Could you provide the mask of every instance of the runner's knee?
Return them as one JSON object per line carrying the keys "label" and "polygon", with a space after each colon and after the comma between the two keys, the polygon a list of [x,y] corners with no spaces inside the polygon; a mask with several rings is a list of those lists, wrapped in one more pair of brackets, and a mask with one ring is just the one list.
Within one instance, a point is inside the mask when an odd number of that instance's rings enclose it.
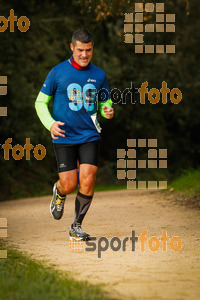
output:
{"label": "runner's knee", "polygon": [[95,178],[95,174],[84,174],[86,175],[82,175],[80,179],[80,185],[85,187],[86,188],[90,189],[94,184]]}
{"label": "runner's knee", "polygon": [[64,194],[68,194],[72,192],[73,192],[77,185],[77,180],[60,180],[60,184],[61,184],[62,191]]}

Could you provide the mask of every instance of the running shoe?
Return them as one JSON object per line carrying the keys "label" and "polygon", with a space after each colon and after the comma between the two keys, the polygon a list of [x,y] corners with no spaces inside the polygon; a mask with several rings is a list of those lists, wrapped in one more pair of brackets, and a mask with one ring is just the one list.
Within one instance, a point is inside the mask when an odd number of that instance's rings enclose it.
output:
{"label": "running shoe", "polygon": [[70,227],[69,233],[70,239],[70,240],[81,241],[79,240],[87,241],[85,240],[90,240],[90,235],[86,233],[82,230],[81,225],[80,223],[73,223]]}
{"label": "running shoe", "polygon": [[64,205],[66,197],[67,196],[61,197],[57,192],[56,184],[55,182],[53,189],[53,196],[50,205],[50,212],[54,219],[58,220],[62,218],[64,210]]}

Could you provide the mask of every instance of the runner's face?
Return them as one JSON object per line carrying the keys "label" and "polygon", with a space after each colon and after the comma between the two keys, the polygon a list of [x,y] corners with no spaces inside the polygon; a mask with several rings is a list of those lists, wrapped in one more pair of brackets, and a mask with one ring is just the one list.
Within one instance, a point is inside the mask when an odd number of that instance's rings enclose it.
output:
{"label": "runner's face", "polygon": [[73,52],[73,56],[75,61],[82,67],[86,67],[90,62],[92,57],[93,51],[93,43],[91,42],[87,43],[83,43],[79,41],[76,41],[75,47],[72,43],[70,43],[70,47]]}

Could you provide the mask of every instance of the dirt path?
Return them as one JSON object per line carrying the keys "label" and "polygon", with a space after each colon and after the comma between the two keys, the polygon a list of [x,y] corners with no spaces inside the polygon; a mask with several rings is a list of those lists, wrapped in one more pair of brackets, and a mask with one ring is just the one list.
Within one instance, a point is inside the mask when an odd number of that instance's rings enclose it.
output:
{"label": "dirt path", "polygon": [[[96,193],[90,210],[83,224],[83,229],[98,239],[102,236],[106,236],[110,242],[112,237],[117,236],[122,240],[126,237],[130,237],[132,230],[135,230],[135,235],[140,236],[144,230],[148,230],[147,235],[148,239],[145,245],[145,251],[141,252],[141,242],[136,242],[135,251],[132,251],[132,245],[130,239],[127,243],[127,249],[123,253],[121,248],[117,253],[109,249],[101,254],[101,258],[97,258],[97,252],[76,252],[69,248],[68,228],[73,217],[75,195],[70,195],[65,205],[64,217],[59,221],[53,220],[49,212],[49,204],[51,197],[34,198],[0,203],[0,217],[6,217],[8,221],[8,241],[35,258],[44,260],[57,268],[69,271],[75,279],[86,280],[92,283],[106,283],[106,289],[113,295],[126,299],[151,299],[155,300],[168,299],[200,299],[200,274],[199,270],[200,262],[200,255],[199,251],[200,245],[199,236],[200,220],[198,211],[188,209],[177,205],[163,198],[160,192],[122,190],[124,191],[102,192]],[[168,242],[167,252],[162,252],[162,244],[156,253],[148,248],[148,240],[153,236],[161,237],[163,230],[167,230],[168,237],[178,236],[182,241],[182,249],[176,253],[172,251]]]}

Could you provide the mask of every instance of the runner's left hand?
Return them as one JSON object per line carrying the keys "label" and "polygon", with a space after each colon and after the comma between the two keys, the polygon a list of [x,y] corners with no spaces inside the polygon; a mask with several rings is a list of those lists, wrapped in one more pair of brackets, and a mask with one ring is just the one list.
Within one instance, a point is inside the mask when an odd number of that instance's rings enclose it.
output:
{"label": "runner's left hand", "polygon": [[113,118],[114,114],[114,109],[110,107],[103,106],[103,110],[105,114],[105,116],[109,119]]}

